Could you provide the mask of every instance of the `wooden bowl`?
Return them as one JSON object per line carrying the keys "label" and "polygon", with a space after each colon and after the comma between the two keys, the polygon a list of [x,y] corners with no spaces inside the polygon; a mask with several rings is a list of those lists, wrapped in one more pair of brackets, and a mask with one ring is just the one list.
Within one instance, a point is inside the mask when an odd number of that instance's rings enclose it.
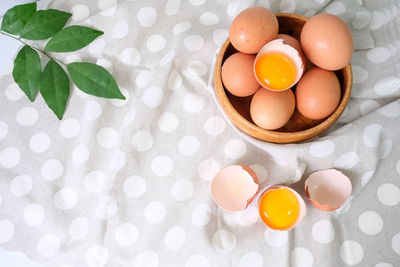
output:
{"label": "wooden bowl", "polygon": [[[341,99],[339,104],[335,111],[327,118],[320,120],[312,120],[305,117],[296,110],[291,118],[282,128],[275,130],[266,130],[255,125],[250,116],[250,104],[252,96],[246,97],[236,97],[229,93],[223,86],[221,75],[221,69],[224,61],[231,55],[238,52],[231,44],[228,38],[221,48],[216,63],[214,74],[214,84],[216,96],[219,103],[225,113],[234,124],[234,125],[247,134],[258,139],[269,142],[280,143],[294,143],[310,139],[320,134],[326,130],[336,122],[344,110],[350,97],[352,85],[352,72],[350,63],[344,68],[335,72],[341,85]],[[277,13],[276,15],[279,22],[279,33],[290,35],[300,41],[300,34],[303,26],[308,18],[296,14],[282,13]],[[312,65],[308,63],[308,68]]]}

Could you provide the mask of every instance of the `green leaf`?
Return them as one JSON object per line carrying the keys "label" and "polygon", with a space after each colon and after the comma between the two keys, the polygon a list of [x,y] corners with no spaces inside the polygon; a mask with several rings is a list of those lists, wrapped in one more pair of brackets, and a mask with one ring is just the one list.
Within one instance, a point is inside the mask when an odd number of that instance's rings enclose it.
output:
{"label": "green leaf", "polygon": [[98,31],[88,27],[73,25],[75,26],[70,26],[63,29],[54,35],[47,44],[45,48],[46,51],[57,52],[69,52],[78,50],[86,46],[99,36],[103,34],[103,31]]}
{"label": "green leaf", "polygon": [[125,100],[125,98],[120,91],[113,77],[109,74],[107,70],[102,67],[92,63],[84,62],[76,62],[68,64],[67,68],[72,79],[76,86],[85,93],[105,98],[115,98]]}
{"label": "green leaf", "polygon": [[15,6],[7,11],[4,16],[2,21],[1,30],[2,30],[11,34],[18,35],[21,31],[26,23],[32,16],[36,11],[36,7],[37,7],[36,3],[31,3],[29,4],[19,5]]}
{"label": "green leaf", "polygon": [[43,71],[41,83],[40,88],[40,92],[49,108],[55,113],[59,120],[61,120],[65,111],[66,105],[69,97],[70,91],[70,86],[69,79],[66,73],[60,65],[53,60],[50,60],[47,64]]}
{"label": "green leaf", "polygon": [[28,46],[24,46],[18,53],[14,61],[14,67],[12,73],[15,81],[32,102],[34,101],[39,90],[41,76],[42,70],[41,65],[40,58],[37,52]]}
{"label": "green leaf", "polygon": [[63,28],[70,17],[71,13],[64,12],[57,10],[51,9],[46,10],[41,10],[34,13],[32,17],[27,21],[24,27],[21,32],[20,36],[25,39],[34,40],[42,40],[51,37],[58,32]]}

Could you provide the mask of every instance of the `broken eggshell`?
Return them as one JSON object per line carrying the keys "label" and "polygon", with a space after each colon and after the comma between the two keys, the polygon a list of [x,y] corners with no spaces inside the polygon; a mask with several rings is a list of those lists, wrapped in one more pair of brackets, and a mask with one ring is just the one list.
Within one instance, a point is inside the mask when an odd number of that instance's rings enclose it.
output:
{"label": "broken eggshell", "polygon": [[305,189],[307,197],[315,207],[321,210],[326,211],[331,211],[335,210],[339,208],[347,201],[351,194],[352,190],[352,185],[350,179],[341,172],[335,169],[327,169],[329,170],[318,171],[313,173],[306,179],[305,184]]}
{"label": "broken eggshell", "polygon": [[229,211],[238,211],[245,210],[247,206],[251,203],[258,191],[259,187],[259,183],[255,172],[249,167],[242,165],[231,165],[220,170],[211,182],[210,192],[213,199],[222,209]]}

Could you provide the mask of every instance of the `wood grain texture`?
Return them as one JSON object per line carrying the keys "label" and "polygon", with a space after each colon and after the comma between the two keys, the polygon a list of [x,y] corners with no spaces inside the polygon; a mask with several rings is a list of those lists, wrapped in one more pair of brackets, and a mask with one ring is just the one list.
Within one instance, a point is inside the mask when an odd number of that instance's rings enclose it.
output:
{"label": "wood grain texture", "polygon": [[[240,98],[232,95],[224,88],[221,77],[221,70],[224,60],[237,51],[231,44],[228,38],[221,48],[217,59],[214,74],[214,81],[215,93],[218,101],[224,112],[234,124],[234,125],[247,134],[260,140],[277,143],[294,143],[304,141],[314,137],[325,131],[337,121],[344,110],[350,97],[352,85],[352,72],[350,63],[344,68],[335,72],[341,85],[342,96],[339,104],[335,111],[328,117],[322,120],[317,121],[306,118],[296,110],[288,123],[278,130],[266,130],[255,125],[251,119],[249,110],[251,97]],[[281,13],[276,13],[279,23],[279,33],[284,33],[290,35],[299,40],[301,31],[303,26],[308,19],[306,17],[295,14]],[[310,68],[312,65],[309,61],[306,68]]]}

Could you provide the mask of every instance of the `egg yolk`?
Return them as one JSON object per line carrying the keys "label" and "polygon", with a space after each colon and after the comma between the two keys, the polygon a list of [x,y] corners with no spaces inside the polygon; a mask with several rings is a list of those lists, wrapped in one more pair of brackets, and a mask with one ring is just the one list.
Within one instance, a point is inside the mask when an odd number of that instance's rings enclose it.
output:
{"label": "egg yolk", "polygon": [[294,84],[296,77],[296,67],[294,63],[288,56],[281,53],[269,53],[262,56],[258,57],[255,63],[255,72],[257,77],[259,81],[268,88],[275,90],[282,90],[286,89],[290,87]]}
{"label": "egg yolk", "polygon": [[259,206],[259,210],[261,218],[266,225],[272,229],[279,230],[287,230],[293,226],[296,222],[299,216],[300,210],[300,205],[296,195],[288,188],[281,187],[276,189],[271,189],[263,194],[260,200]]}

